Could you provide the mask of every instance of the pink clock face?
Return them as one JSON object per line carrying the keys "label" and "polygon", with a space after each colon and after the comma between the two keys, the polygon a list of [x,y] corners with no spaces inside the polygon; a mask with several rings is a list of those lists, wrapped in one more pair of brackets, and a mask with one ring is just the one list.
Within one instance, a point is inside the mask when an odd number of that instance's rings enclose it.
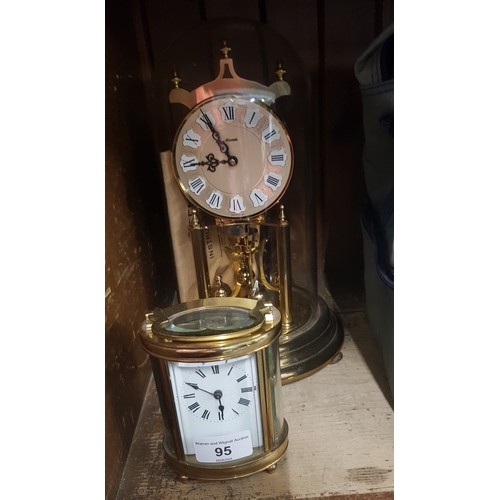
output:
{"label": "pink clock face", "polygon": [[282,122],[264,105],[259,102],[235,96],[225,96],[210,99],[195,107],[181,125],[174,142],[174,164],[178,183],[185,196],[199,208],[221,218],[242,219],[255,216],[265,211],[278,202],[288,186],[293,168],[293,153],[288,135]]}

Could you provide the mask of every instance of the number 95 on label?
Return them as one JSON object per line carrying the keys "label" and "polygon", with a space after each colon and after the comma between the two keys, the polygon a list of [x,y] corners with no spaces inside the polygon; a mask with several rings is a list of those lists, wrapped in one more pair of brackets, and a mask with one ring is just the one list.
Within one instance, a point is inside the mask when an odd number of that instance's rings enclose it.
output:
{"label": "number 95 on label", "polygon": [[200,462],[207,463],[225,462],[243,458],[252,454],[253,450],[250,431],[243,431],[229,435],[211,437],[209,438],[194,438],[194,447],[196,459]]}

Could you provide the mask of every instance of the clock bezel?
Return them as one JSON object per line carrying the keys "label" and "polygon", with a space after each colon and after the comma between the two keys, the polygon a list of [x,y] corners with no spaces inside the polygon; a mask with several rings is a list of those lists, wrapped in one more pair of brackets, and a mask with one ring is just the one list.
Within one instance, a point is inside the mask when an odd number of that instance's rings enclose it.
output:
{"label": "clock bezel", "polygon": [[[294,169],[294,150],[290,135],[286,125],[280,117],[265,102],[245,93],[231,92],[213,95],[199,102],[194,106],[189,111],[183,119],[176,132],[173,143],[172,152],[172,166],[175,180],[184,197],[194,206],[198,208],[203,212],[208,214],[220,220],[225,220],[233,222],[247,222],[255,219],[268,211],[279,203],[286,192],[292,180]],[[206,106],[212,102],[231,98],[244,100],[261,108],[277,122],[283,132],[282,140],[287,143],[290,153],[290,157],[287,163],[289,164],[289,172],[285,183],[280,186],[278,195],[274,198],[272,202],[264,205],[261,209],[251,211],[250,215],[243,215],[239,214],[231,215],[227,213],[222,214],[215,209],[211,209],[208,205],[201,203],[190,191],[189,187],[183,182],[179,171],[181,167],[177,162],[177,151],[182,132],[186,123],[204,106]]]}
{"label": "clock bezel", "polygon": [[[218,297],[196,300],[175,305],[168,308],[168,315],[161,309],[157,309],[148,315],[143,327],[142,338],[144,347],[149,354],[166,360],[192,362],[197,359],[201,362],[216,361],[237,356],[242,356],[264,348],[281,334],[281,314],[274,306],[254,299],[235,297]],[[248,310],[249,315],[256,318],[256,324],[251,327],[224,333],[213,330],[210,335],[180,335],[169,333],[162,327],[171,317],[186,311],[201,308],[220,308],[233,307]]]}

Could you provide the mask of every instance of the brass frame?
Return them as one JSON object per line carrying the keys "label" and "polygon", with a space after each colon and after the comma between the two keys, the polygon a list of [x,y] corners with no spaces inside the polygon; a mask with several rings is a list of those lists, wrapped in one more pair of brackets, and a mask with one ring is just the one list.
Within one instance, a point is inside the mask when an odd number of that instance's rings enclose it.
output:
{"label": "brass frame", "polygon": [[165,452],[165,457],[167,462],[181,477],[181,479],[197,479],[210,481],[217,480],[229,480],[244,477],[266,470],[273,472],[273,466],[278,462],[285,452],[288,446],[288,424],[284,418],[282,432],[275,449],[267,453],[252,460],[248,460],[244,463],[238,463],[231,465],[220,465],[216,468],[211,466],[197,466],[176,460]]}
{"label": "brass frame", "polygon": [[[228,297],[197,300],[164,309],[158,309],[147,315],[141,338],[145,350],[153,357],[158,360],[159,366],[161,389],[165,396],[166,420],[165,424],[172,434],[175,456],[171,455],[170,446],[167,446],[167,436],[164,437],[164,448],[167,463],[184,479],[191,478],[207,480],[223,480],[246,476],[267,469],[271,472],[288,447],[288,424],[284,418],[280,436],[275,440],[269,351],[274,346],[276,350],[276,366],[279,370],[279,341],[281,322],[281,315],[275,307],[253,299]],[[229,359],[253,353],[256,357],[263,441],[262,452],[255,456],[255,452],[249,457],[230,462],[206,465],[199,465],[188,462],[183,448],[179,421],[176,412],[171,384],[166,364],[171,361],[194,362],[192,363]],[[255,319],[255,326],[230,333],[210,332],[205,336],[174,335],[161,328],[169,319],[187,310],[216,307],[238,307],[247,309]]]}

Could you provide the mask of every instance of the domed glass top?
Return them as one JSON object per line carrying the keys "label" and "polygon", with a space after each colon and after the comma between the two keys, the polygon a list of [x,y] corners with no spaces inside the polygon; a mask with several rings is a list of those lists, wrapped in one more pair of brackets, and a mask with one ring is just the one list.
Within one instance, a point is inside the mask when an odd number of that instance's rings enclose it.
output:
{"label": "domed glass top", "polygon": [[215,332],[220,333],[233,332],[251,328],[259,324],[259,319],[249,313],[253,312],[247,308],[233,307],[202,307],[181,312],[169,318],[161,327],[169,333],[179,335],[190,335],[195,334],[202,335],[210,335]]}

